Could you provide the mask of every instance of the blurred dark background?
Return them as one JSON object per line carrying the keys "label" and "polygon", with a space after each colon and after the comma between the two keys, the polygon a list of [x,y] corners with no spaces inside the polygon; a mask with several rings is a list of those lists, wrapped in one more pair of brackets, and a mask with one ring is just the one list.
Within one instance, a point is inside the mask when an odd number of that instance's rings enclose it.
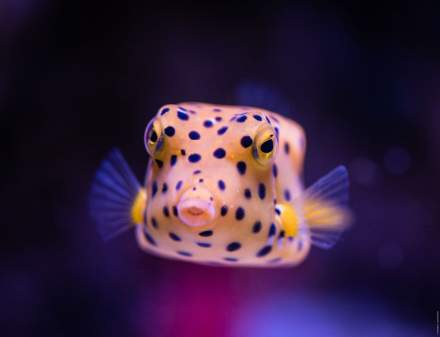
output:
{"label": "blurred dark background", "polygon": [[[145,1],[108,2],[37,0],[4,0],[0,2],[0,113],[2,131],[7,135],[3,157],[1,261],[1,336],[368,336],[436,336],[436,315],[440,307],[439,197],[440,139],[440,13],[435,2],[401,4],[344,1],[330,6],[325,1],[272,4],[268,2],[221,5],[149,4]],[[283,97],[284,113],[304,125],[309,143],[304,174],[306,185],[339,164],[346,164],[352,176],[351,203],[356,215],[356,225],[332,251],[315,250],[298,268],[266,270],[215,268],[159,259],[145,254],[137,248],[132,232],[103,244],[86,212],[88,188],[101,158],[114,146],[120,147],[140,178],[144,175],[147,157],[142,144],[145,125],[162,104],[186,101],[202,101],[225,104],[240,104],[241,88],[251,85],[267,87]]]}

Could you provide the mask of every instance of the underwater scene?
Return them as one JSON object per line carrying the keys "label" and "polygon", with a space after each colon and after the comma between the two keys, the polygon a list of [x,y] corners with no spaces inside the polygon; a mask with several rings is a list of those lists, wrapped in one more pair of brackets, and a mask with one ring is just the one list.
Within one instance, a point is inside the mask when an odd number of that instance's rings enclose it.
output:
{"label": "underwater scene", "polygon": [[138,0],[119,2],[8,0],[0,2],[0,115],[7,138],[2,192],[1,281],[1,336],[254,337],[328,336],[393,337],[440,336],[440,199],[440,64],[438,4],[404,3],[398,4],[307,1],[284,3],[257,2],[246,4],[151,4]]}

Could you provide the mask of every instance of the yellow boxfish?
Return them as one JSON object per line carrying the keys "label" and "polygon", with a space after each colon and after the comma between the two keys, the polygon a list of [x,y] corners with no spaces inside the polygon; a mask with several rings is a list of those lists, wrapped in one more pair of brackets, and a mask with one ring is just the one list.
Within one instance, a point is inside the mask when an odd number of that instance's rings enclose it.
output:
{"label": "yellow boxfish", "polygon": [[91,213],[98,225],[98,231],[104,239],[109,239],[130,228],[135,227],[137,243],[144,251],[163,257],[213,265],[271,267],[296,265],[305,259],[312,245],[322,248],[332,248],[352,218],[346,204],[348,200],[348,174],[344,166],[339,166],[307,189],[303,188],[301,179],[305,148],[305,136],[302,127],[295,122],[276,113],[254,107],[190,103],[164,105],[146,127],[144,141],[149,158],[144,186],[140,184],[118,150],[113,150],[101,164],[91,190],[90,201]]}

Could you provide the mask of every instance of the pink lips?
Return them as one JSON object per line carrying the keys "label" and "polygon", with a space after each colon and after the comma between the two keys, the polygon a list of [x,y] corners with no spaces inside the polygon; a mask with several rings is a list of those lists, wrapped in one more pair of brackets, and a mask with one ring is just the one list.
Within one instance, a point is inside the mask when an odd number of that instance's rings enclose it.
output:
{"label": "pink lips", "polygon": [[213,204],[213,199],[211,194],[206,188],[199,187],[199,188],[187,190],[182,196],[180,201],[177,206],[178,210],[179,218],[183,223],[191,227],[198,227],[207,225],[210,223],[212,223],[215,217],[215,208]]}

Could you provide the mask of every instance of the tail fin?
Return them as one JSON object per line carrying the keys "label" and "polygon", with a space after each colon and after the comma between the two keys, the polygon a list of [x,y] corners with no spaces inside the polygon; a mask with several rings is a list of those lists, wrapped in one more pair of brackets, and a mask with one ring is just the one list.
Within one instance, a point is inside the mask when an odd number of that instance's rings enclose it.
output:
{"label": "tail fin", "polygon": [[352,219],[352,215],[346,205],[348,201],[348,188],[349,186],[348,173],[344,166],[339,166],[320,179],[305,191],[304,200],[304,217],[310,229],[312,243],[320,248],[327,249],[333,247],[340,237],[343,231],[349,227]]}
{"label": "tail fin", "polygon": [[142,222],[142,211],[145,206],[146,197],[145,190],[143,190],[119,150],[113,149],[101,164],[96,174],[90,193],[90,213],[97,223],[97,231],[104,240],[108,240],[127,230],[136,224]]}

